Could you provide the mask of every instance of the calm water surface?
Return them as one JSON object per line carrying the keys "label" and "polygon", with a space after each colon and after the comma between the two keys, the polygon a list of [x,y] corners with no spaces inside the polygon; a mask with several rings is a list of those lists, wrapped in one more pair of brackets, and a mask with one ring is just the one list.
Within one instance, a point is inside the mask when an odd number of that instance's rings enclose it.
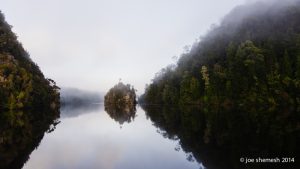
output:
{"label": "calm water surface", "polygon": [[162,134],[161,130],[154,126],[152,121],[146,115],[144,110],[138,107],[136,113],[125,118],[121,119],[117,117],[113,119],[104,109],[104,105],[94,105],[89,107],[77,109],[67,108],[63,109],[61,113],[61,122],[53,132],[46,134],[38,147],[30,156],[30,158],[24,166],[23,169],[35,169],[39,168],[46,169],[142,169],[195,169],[204,168],[202,164],[193,159],[192,154],[183,152],[181,148],[178,140],[165,138]]}

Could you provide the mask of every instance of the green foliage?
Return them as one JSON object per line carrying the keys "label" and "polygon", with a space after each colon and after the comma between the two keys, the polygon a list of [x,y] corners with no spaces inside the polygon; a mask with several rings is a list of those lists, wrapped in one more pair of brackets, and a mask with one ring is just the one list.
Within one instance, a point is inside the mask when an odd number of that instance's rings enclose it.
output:
{"label": "green foliage", "polygon": [[27,161],[29,155],[38,145],[43,136],[45,131],[50,130],[50,125],[52,124],[57,125],[56,120],[59,116],[59,90],[54,81],[50,79],[46,79],[35,63],[33,63],[28,54],[17,40],[16,36],[11,30],[11,26],[6,23],[1,12],[0,13],[0,125],[0,157],[1,161],[0,168],[22,168],[23,164]]}
{"label": "green foliage", "polygon": [[282,69],[283,75],[291,77],[292,75],[292,69],[290,61],[290,58],[287,51],[285,50],[283,58]]}
{"label": "green foliage", "polygon": [[23,48],[21,44],[17,41],[17,37],[15,35],[11,30],[11,26],[6,23],[2,14],[0,12],[0,110],[35,109],[52,109],[59,110],[59,88],[56,86],[54,81],[50,79],[45,79],[42,73],[39,68],[36,64],[32,62],[27,53]]}
{"label": "green foliage", "polygon": [[225,18],[221,25],[211,30],[209,34],[196,44],[195,43],[190,51],[183,54],[179,60],[176,66],[166,68],[159,72],[151,84],[146,86],[145,92],[141,99],[148,104],[196,104],[204,106],[206,108],[214,108],[223,107],[232,108],[232,106],[247,107],[254,111],[267,107],[271,110],[284,106],[287,107],[295,107],[299,102],[300,90],[299,86],[300,68],[300,6],[298,2],[290,6],[280,7],[280,17],[277,17],[279,7],[273,9],[266,6],[241,6],[234,11],[228,16],[236,16],[249,8],[261,8],[262,11],[269,10],[266,12],[260,12],[253,14],[248,14],[241,19],[231,23],[232,18]]}
{"label": "green foliage", "polygon": [[[244,168],[237,159],[246,155],[257,157],[283,153],[293,156],[297,153],[296,146],[299,139],[300,97],[300,2],[291,6],[287,5],[278,9],[278,7],[267,9],[263,6],[241,6],[229,15],[222,24],[214,29],[188,52],[183,54],[179,59],[176,67],[167,72],[168,68],[164,69],[154,78],[152,83],[147,86],[142,98],[147,114],[157,127],[162,130],[164,137],[173,138],[179,138],[181,146],[185,151],[193,153],[194,157],[208,168],[218,168],[216,164],[220,164],[220,168]],[[249,9],[260,9],[264,12],[253,13],[236,20],[229,18],[239,16]],[[148,104],[173,104],[173,106],[161,107],[153,109]],[[186,106],[192,104],[198,108],[193,109]],[[172,90],[177,99],[164,96],[172,96]],[[254,165],[249,168],[263,168]],[[180,106],[180,111],[174,108]]]}
{"label": "green foliage", "polygon": [[[9,151],[8,147],[13,147],[20,143],[22,143],[24,147],[15,147],[21,151],[25,151],[24,148],[26,148],[25,144],[29,144],[32,145],[33,140],[30,138],[31,134],[38,130],[39,127],[48,128],[51,122],[59,116],[59,109],[60,105],[59,100],[59,90],[54,81],[50,79],[46,79],[35,63],[33,63],[29,56],[22,46],[17,40],[17,38],[11,30],[11,26],[6,23],[1,12],[0,13],[0,125],[0,149],[1,159],[7,159],[17,158],[16,156],[20,155],[18,151],[12,152],[6,152]],[[0,169],[3,166],[8,165],[10,161],[1,162]],[[37,137],[37,135],[33,133],[33,137]],[[6,153],[12,156],[5,156]],[[25,140],[16,139],[21,138]],[[38,123],[43,123],[42,125]]]}

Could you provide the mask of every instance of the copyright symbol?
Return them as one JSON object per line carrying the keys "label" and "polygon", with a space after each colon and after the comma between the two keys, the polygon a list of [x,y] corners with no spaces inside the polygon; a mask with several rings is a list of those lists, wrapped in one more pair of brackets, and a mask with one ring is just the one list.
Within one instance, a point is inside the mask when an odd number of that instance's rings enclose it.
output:
{"label": "copyright symbol", "polygon": [[244,162],[244,158],[240,158],[240,162],[244,163],[242,162]]}

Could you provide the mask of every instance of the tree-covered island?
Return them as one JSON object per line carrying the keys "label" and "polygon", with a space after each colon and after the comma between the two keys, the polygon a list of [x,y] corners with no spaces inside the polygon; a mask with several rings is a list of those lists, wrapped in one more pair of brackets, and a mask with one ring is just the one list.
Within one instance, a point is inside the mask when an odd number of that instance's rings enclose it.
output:
{"label": "tree-covered island", "polygon": [[119,83],[109,90],[107,94],[105,96],[105,105],[114,105],[118,107],[123,107],[126,105],[131,106],[135,106],[136,104],[136,96],[134,87],[129,84],[126,85],[121,82],[119,82]]}
{"label": "tree-covered island", "polygon": [[129,84],[126,85],[121,82],[119,82],[119,83],[109,90],[104,99],[105,106],[105,110],[110,116],[112,118],[121,124],[122,124],[126,121],[129,122],[134,119],[136,111],[136,110],[135,106],[137,102],[136,100],[136,96],[134,87]]}

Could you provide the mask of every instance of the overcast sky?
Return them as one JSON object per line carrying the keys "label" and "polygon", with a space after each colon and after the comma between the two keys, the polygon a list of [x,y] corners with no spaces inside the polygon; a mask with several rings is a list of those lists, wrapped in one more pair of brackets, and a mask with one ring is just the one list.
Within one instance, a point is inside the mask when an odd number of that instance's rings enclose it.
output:
{"label": "overcast sky", "polygon": [[133,84],[140,95],[143,91],[146,83],[150,83],[156,72],[169,64],[174,63],[173,56],[180,56],[184,46],[190,45],[197,39],[205,34],[212,24],[218,24],[223,16],[237,5],[242,4],[247,0],[121,0],[16,0],[0,0],[1,10],[4,14],[8,23],[13,26],[14,31],[25,48],[29,53],[33,61],[37,63],[46,77],[54,79],[60,87],[70,87],[105,92],[122,78],[123,82]]}

